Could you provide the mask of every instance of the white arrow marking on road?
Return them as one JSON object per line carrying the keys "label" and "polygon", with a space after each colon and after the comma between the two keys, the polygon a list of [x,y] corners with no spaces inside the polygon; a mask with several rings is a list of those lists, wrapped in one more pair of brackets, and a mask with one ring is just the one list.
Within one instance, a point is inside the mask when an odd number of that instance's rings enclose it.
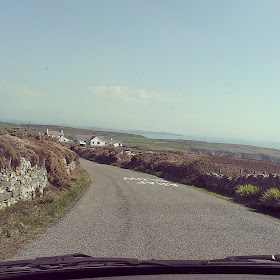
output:
{"label": "white arrow marking on road", "polygon": [[135,184],[149,184],[153,185],[156,184],[166,186],[171,186],[178,187],[178,185],[174,183],[171,183],[167,181],[160,179],[144,178],[124,177],[124,180],[128,180],[133,181],[131,180],[139,181],[141,181]]}
{"label": "white arrow marking on road", "polygon": [[146,183],[154,185],[156,183],[152,182],[147,181]]}
{"label": "white arrow marking on road", "polygon": [[132,178],[124,177],[124,180],[143,180],[141,178],[137,178],[131,177]]}

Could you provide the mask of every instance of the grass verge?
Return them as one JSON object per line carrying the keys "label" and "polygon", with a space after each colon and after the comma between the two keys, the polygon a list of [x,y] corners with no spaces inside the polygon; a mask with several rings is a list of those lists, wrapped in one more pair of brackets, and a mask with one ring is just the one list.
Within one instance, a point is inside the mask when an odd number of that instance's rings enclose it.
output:
{"label": "grass verge", "polygon": [[190,185],[184,185],[187,187],[200,191],[205,193],[219,198],[222,199],[229,201],[234,202],[234,198],[229,196],[224,195],[214,192],[211,191],[204,188],[197,187]]}
{"label": "grass verge", "polygon": [[78,168],[72,173],[71,188],[61,191],[56,188],[47,190],[44,196],[30,201],[21,201],[9,207],[0,210],[0,260],[7,260],[15,256],[20,249],[28,243],[36,238],[47,230],[51,226],[54,224],[72,208],[83,195],[90,185],[91,180],[89,175],[82,168]]}

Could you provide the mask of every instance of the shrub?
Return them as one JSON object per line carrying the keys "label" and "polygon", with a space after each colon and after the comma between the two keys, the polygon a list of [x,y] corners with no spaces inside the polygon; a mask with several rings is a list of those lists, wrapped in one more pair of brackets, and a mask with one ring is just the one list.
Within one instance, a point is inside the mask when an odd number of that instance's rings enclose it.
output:
{"label": "shrub", "polygon": [[246,185],[240,186],[239,185],[235,192],[236,200],[243,201],[251,201],[253,200],[257,202],[261,195],[261,189],[257,186],[249,184]]}
{"label": "shrub", "polygon": [[267,190],[263,193],[263,194],[260,200],[261,200],[263,206],[268,207],[280,207],[280,189],[276,188],[271,188]]}
{"label": "shrub", "polygon": [[207,173],[212,171],[213,170],[215,166],[214,163],[207,159],[197,159],[193,161],[189,164],[189,167],[190,173],[201,174]]}

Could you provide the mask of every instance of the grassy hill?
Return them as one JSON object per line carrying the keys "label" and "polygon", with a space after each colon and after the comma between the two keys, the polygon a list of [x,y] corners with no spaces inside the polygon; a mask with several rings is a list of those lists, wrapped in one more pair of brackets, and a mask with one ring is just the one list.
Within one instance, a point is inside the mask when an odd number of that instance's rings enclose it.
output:
{"label": "grassy hill", "polygon": [[[22,129],[28,129],[28,126],[32,132],[45,132],[47,128],[52,131],[56,131],[63,130],[65,136],[71,139],[72,138],[76,135],[79,134],[83,135],[83,134],[106,136],[110,137],[115,136],[119,139],[119,136],[130,137],[136,136],[142,138],[144,138],[144,136],[136,135],[132,134],[106,131],[89,129],[70,127],[68,126],[52,125],[26,124],[21,124],[17,125]],[[2,126],[3,127],[8,126],[11,128],[12,124],[0,123],[0,130]]]}

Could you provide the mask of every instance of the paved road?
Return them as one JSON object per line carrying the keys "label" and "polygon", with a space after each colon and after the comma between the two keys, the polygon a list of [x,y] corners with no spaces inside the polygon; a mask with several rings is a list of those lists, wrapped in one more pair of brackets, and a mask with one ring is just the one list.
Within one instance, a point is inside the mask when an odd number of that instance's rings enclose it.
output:
{"label": "paved road", "polygon": [[73,209],[59,222],[47,231],[43,236],[20,252],[16,259],[80,252],[94,256],[133,257],[144,259],[156,258],[165,259],[196,259],[215,258],[239,254],[263,254],[280,253],[280,221],[268,217],[264,215],[253,212],[248,209],[182,185],[170,183],[151,175],[81,160],[81,164],[89,173],[93,177],[94,181],[85,195]]}

